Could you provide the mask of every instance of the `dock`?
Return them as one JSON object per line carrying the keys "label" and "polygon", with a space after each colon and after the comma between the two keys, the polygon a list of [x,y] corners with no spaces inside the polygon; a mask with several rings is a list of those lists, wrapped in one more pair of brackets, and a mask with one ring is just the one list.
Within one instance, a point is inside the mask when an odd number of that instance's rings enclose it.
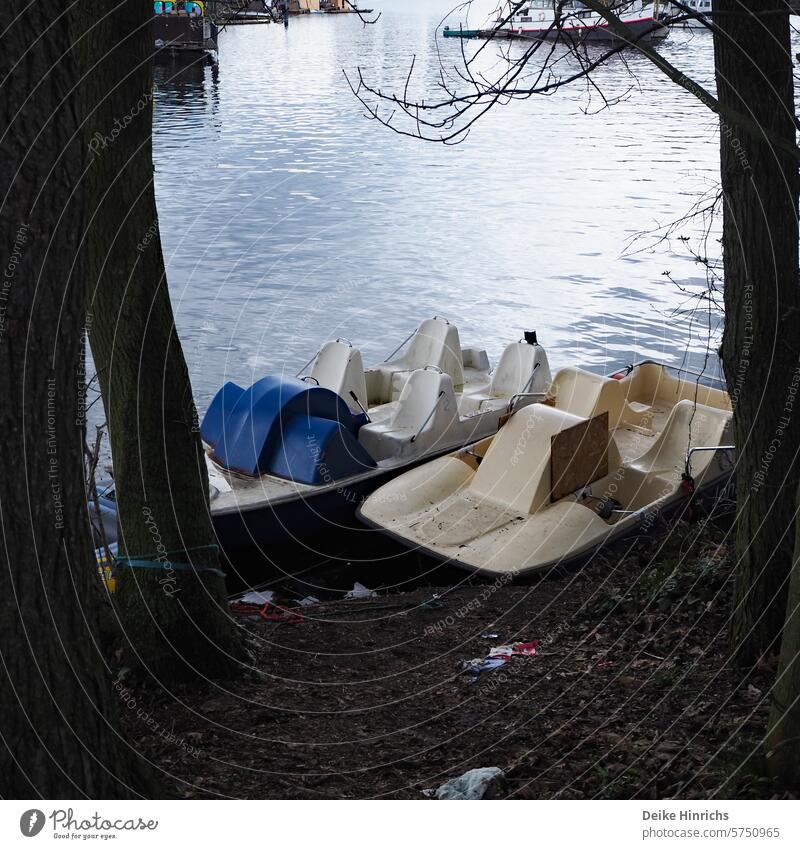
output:
{"label": "dock", "polygon": [[313,14],[371,14],[374,9],[362,9],[347,0],[288,0],[287,7],[287,15],[294,16]]}
{"label": "dock", "polygon": [[165,57],[213,55],[217,48],[217,27],[212,17],[206,13],[205,5],[198,2],[186,2],[180,5],[176,2],[165,1],[153,3],[153,29],[155,57]]}

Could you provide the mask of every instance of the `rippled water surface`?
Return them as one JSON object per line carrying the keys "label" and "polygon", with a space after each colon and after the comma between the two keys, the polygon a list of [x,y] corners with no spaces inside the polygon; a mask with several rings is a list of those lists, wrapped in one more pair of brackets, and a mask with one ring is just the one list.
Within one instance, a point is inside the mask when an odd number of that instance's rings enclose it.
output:
{"label": "rippled water surface", "polygon": [[[646,356],[681,363],[687,350],[696,365],[707,345],[702,326],[674,313],[687,303],[677,284],[697,292],[705,287],[705,273],[682,240],[631,239],[686,214],[715,185],[718,154],[714,118],[699,102],[673,85],[643,59],[631,55],[598,71],[595,80],[606,93],[623,99],[605,110],[580,87],[499,107],[480,121],[464,144],[446,147],[401,137],[368,118],[343,78],[360,67],[367,80],[387,91],[402,89],[412,56],[416,56],[416,92],[431,97],[440,59],[448,68],[460,62],[460,42],[434,38],[439,15],[389,9],[375,26],[365,28],[354,16],[297,18],[288,26],[241,26],[222,32],[217,68],[158,67],[155,132],[158,201],[170,286],[200,409],[226,379],[248,383],[273,370],[297,371],[326,339],[342,335],[362,347],[367,362],[382,359],[425,317],[440,314],[459,324],[463,344],[482,344],[493,358],[525,329],[537,329],[554,365],[579,364],[598,370]],[[670,60],[707,85],[713,73],[711,38],[680,32],[661,47]],[[676,235],[699,236],[699,225],[684,225]]]}

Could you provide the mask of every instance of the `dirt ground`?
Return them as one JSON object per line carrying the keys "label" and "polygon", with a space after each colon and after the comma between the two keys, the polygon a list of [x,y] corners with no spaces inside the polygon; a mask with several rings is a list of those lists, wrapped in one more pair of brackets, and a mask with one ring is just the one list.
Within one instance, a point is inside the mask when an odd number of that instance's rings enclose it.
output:
{"label": "dirt ground", "polygon": [[[166,788],[186,798],[423,798],[422,792],[476,767],[500,766],[507,774],[502,794],[512,798],[767,798],[787,795],[763,777],[761,742],[769,709],[768,690],[775,670],[769,662],[752,671],[726,666],[726,634],[732,588],[732,563],[722,530],[682,524],[660,539],[636,540],[574,572],[550,576],[527,587],[477,581],[451,589],[426,587],[405,593],[351,601],[329,601],[304,609],[301,623],[247,622],[255,670],[228,684],[129,694],[125,720],[129,733],[164,774]],[[538,640],[538,656],[513,658],[502,667],[474,678],[462,670],[463,661],[485,657],[493,646]]]}

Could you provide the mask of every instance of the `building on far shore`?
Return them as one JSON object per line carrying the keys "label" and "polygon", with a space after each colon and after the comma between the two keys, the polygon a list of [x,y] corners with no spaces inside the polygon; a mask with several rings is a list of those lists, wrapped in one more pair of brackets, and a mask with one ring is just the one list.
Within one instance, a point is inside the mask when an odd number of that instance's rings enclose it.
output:
{"label": "building on far shore", "polygon": [[355,3],[351,4],[345,0],[288,0],[288,11],[290,15],[297,15],[321,12],[324,13],[344,13],[357,11],[354,7]]}
{"label": "building on far shore", "polygon": [[153,28],[154,44],[156,56],[199,55],[212,55],[217,48],[217,28],[210,13],[211,3],[200,0],[156,0],[153,4]]}

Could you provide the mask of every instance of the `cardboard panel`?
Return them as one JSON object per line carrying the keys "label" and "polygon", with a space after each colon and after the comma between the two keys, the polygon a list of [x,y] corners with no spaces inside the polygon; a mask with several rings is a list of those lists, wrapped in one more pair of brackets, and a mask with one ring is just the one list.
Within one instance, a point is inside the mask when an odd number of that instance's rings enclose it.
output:
{"label": "cardboard panel", "polygon": [[607,412],[565,430],[551,437],[551,498],[553,502],[573,493],[608,475],[608,458],[609,416]]}

